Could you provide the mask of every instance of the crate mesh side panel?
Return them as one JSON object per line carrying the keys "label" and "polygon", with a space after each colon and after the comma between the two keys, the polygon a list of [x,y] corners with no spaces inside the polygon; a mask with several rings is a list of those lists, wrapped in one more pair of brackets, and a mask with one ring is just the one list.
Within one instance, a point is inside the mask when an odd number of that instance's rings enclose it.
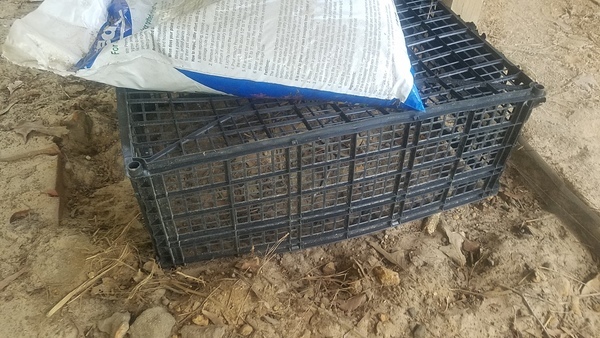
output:
{"label": "crate mesh side panel", "polygon": [[166,233],[168,247],[186,262],[257,250],[266,250],[277,245],[284,250],[321,244],[357,236],[428,215],[449,205],[459,205],[490,195],[499,176],[496,160],[512,144],[507,144],[506,135],[516,126],[515,104],[505,104],[475,111],[446,114],[426,120],[375,128],[362,132],[332,137],[285,148],[269,150],[215,162],[203,163],[166,172],[160,175],[165,187],[165,196],[155,195],[157,205],[163,206],[163,223],[172,224],[174,231]]}

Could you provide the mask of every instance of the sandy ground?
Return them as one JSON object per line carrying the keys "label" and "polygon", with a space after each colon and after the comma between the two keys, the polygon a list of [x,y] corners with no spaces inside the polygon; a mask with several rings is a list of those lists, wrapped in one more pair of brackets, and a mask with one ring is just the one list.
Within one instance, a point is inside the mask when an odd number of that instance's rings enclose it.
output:
{"label": "sandy ground", "polygon": [[[0,164],[0,291],[0,337],[122,337],[125,332],[131,337],[452,337],[597,337],[600,329],[600,284],[597,260],[527,188],[527,183],[510,167],[503,179],[502,195],[444,213],[434,235],[423,234],[420,221],[370,236],[300,252],[222,259],[165,272],[154,264],[150,239],[143,228],[131,186],[123,174],[116,124],[114,89],[96,84],[22,68],[0,59],[0,109],[17,98],[19,102],[0,118],[0,154],[13,154],[58,145],[64,166],[61,176],[64,188],[57,192],[48,177],[58,157],[45,155]],[[593,92],[598,89],[596,84],[582,85],[580,74],[597,75],[599,61],[592,46],[578,45],[574,35],[594,39],[593,13],[599,13],[591,1],[578,0],[569,5],[556,1],[488,1],[488,14],[480,25],[491,41],[515,61],[521,64],[549,89],[549,102],[534,112],[525,132],[539,151],[544,152],[591,201],[596,191],[590,186],[599,156],[594,140]],[[35,9],[35,2],[0,0],[0,41],[4,39],[11,21]],[[26,142],[14,129],[24,122],[38,122],[47,127],[66,127],[67,133],[50,137],[34,130]],[[447,256],[458,233],[469,239],[470,251]],[[64,200],[60,226],[52,222],[51,213],[58,197]],[[7,87],[22,80],[22,86],[11,94]]]}
{"label": "sandy ground", "polygon": [[512,0],[487,0],[485,4],[483,17],[479,25],[480,31],[487,33],[487,39],[511,60],[525,69],[530,76],[547,87],[548,102],[535,111],[525,129],[524,134],[532,145],[564,178],[595,209],[600,208],[600,144],[598,138],[600,127],[600,115],[598,111],[600,100],[600,30],[600,6],[597,1],[585,0],[570,1],[542,0],[520,1]]}

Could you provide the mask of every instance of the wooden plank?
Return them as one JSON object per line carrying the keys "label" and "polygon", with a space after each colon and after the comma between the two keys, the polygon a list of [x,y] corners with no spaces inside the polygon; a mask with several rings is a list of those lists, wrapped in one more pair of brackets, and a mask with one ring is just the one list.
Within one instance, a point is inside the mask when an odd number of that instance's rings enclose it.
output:
{"label": "wooden plank", "polygon": [[573,191],[559,176],[528,143],[521,135],[511,154],[510,162],[528,185],[544,203],[547,210],[558,216],[568,227],[572,231],[577,235],[582,242],[588,246],[590,250],[596,257],[600,257],[600,215],[583,200],[577,191]]}
{"label": "wooden plank", "polygon": [[477,25],[483,6],[483,0],[441,0],[448,6],[466,22],[473,22]]}

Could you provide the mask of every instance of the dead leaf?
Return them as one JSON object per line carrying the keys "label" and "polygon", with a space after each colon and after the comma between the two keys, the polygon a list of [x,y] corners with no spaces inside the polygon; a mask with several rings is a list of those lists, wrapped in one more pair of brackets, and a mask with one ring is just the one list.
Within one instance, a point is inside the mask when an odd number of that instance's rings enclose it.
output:
{"label": "dead leaf", "polygon": [[15,91],[23,86],[23,81],[17,80],[18,81],[14,81],[14,82],[7,85],[7,89],[9,90],[9,95],[12,95]]}
{"label": "dead leaf", "polygon": [[202,310],[202,314],[208,318],[213,324],[218,325],[224,325],[224,323],[218,315],[208,311],[204,310]]}
{"label": "dead leaf", "polygon": [[59,197],[59,196],[58,192],[54,189],[49,189],[45,191],[44,192],[44,193],[51,197]]}
{"label": "dead leaf", "polygon": [[369,241],[368,243],[379,253],[387,260],[391,263],[399,267],[404,270],[406,269],[406,264],[404,264],[404,255],[403,253],[398,251],[390,253],[383,249],[381,246],[374,242]]}
{"label": "dead leaf", "polygon": [[0,282],[0,291],[1,291],[23,274],[28,270],[25,268],[20,269],[20,270],[13,274],[8,276],[1,281]]}
{"label": "dead leaf", "polygon": [[449,245],[438,248],[441,251],[459,266],[465,266],[467,261],[461,250],[465,239],[462,235],[452,231],[445,227],[443,228],[449,241]]}
{"label": "dead leaf", "polygon": [[20,220],[24,219],[30,215],[31,209],[24,209],[26,210],[21,210],[14,213],[12,215],[10,218],[9,223],[13,223]]}
{"label": "dead leaf", "polygon": [[346,300],[342,301],[338,301],[337,304],[340,309],[347,312],[351,312],[355,310],[365,303],[367,299],[367,298],[366,294],[359,294],[361,295],[354,296]]}
{"label": "dead leaf", "polygon": [[581,295],[587,295],[591,294],[598,293],[600,292],[600,274],[599,274],[585,284],[581,291]]}
{"label": "dead leaf", "polygon": [[23,137],[25,143],[27,142],[29,134],[32,132],[36,132],[47,135],[52,136],[58,137],[62,137],[68,133],[68,129],[64,126],[53,126],[49,127],[45,126],[40,122],[25,122],[12,129],[17,133]]}

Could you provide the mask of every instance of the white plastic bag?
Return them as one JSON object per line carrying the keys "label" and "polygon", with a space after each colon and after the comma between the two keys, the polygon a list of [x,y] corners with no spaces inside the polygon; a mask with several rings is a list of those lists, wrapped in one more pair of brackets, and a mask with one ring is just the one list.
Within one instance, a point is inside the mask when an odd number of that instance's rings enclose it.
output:
{"label": "white plastic bag", "polygon": [[45,0],[38,9],[13,24],[3,48],[3,56],[17,64],[51,71],[63,75],[71,75],[116,86],[138,89],[217,93],[224,93],[247,97],[263,97],[315,99],[392,106],[402,103],[411,108],[424,110],[413,84],[413,79],[400,24],[392,0],[89,0]]}

